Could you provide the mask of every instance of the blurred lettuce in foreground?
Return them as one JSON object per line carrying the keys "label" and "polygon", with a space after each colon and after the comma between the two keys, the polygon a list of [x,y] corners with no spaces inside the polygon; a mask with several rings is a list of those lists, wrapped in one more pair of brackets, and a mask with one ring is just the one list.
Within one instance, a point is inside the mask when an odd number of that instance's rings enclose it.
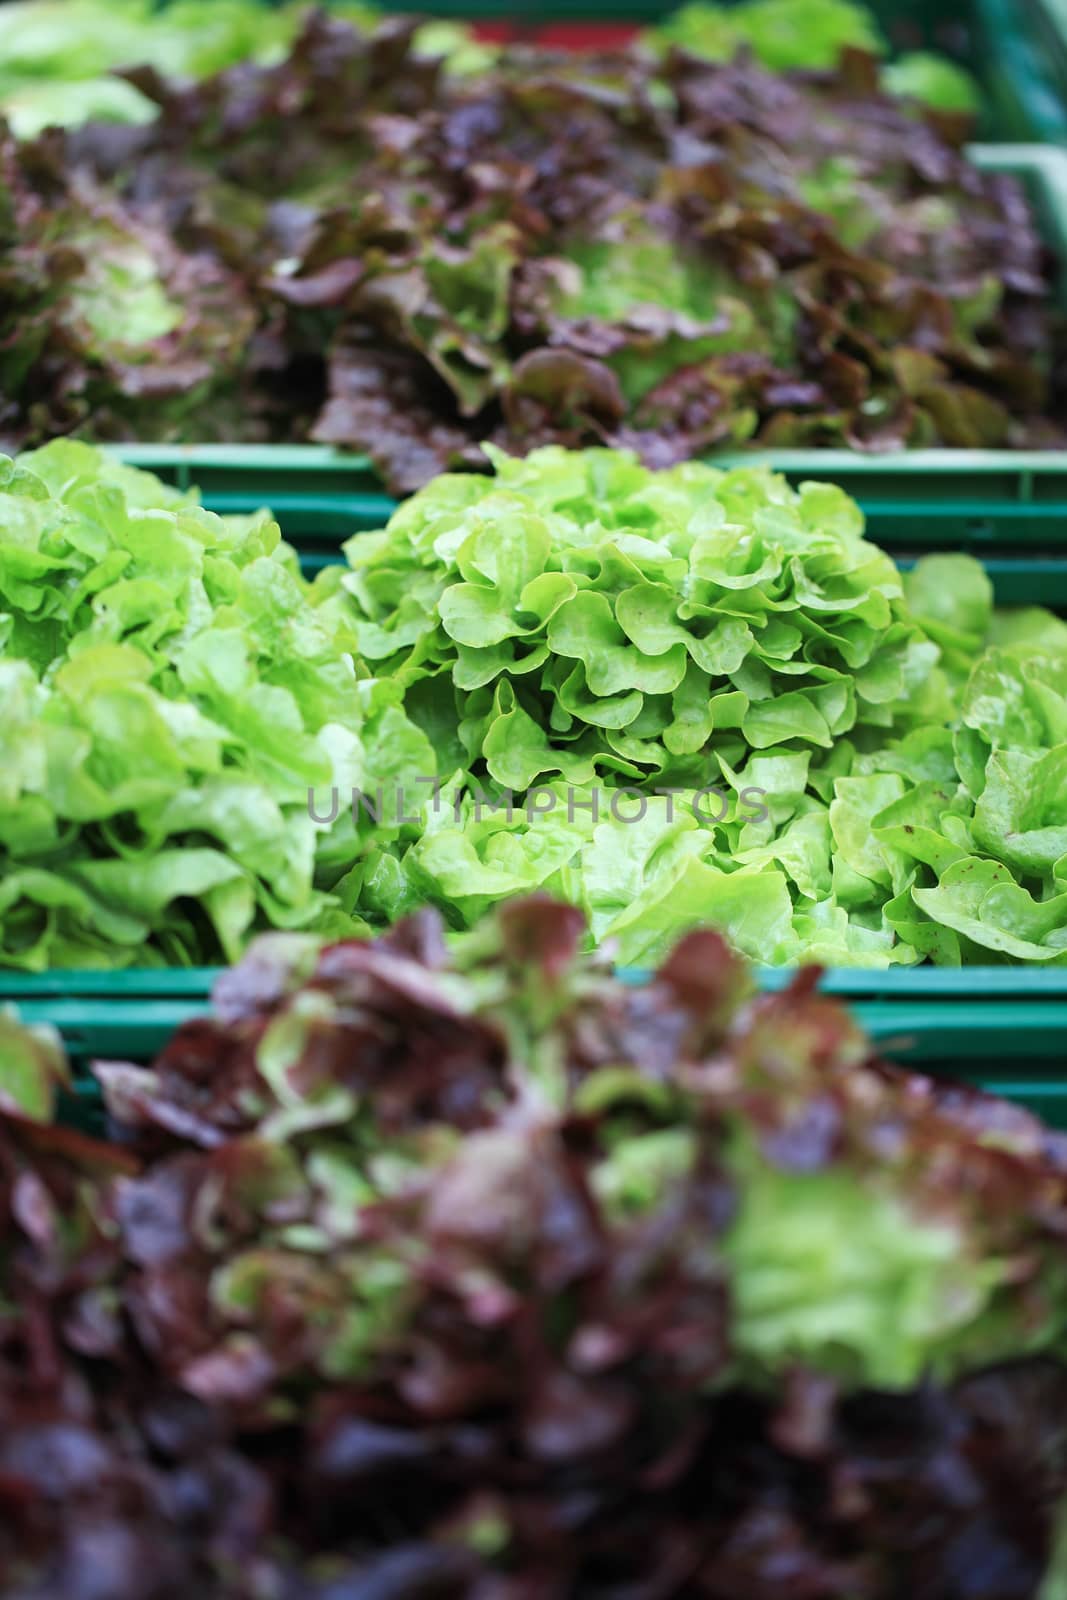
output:
{"label": "blurred lettuce in foreground", "polygon": [[[150,1065],[98,1064],[116,1145],[102,1145],[0,1113],[0,1322],[7,1351],[46,1350],[28,1411],[17,1403],[26,1370],[0,1364],[8,1513],[0,1527],[0,1592],[58,1593],[87,1526],[110,1530],[112,1600],[144,1600],[146,1577],[223,1600],[377,1592],[388,1575],[422,1573],[458,1600],[640,1589],[673,1600],[777,1593],[783,1569],[821,1600],[896,1600],[901,1593],[966,1594],[959,1572],[998,1573],[997,1600],[1033,1600],[1046,1573],[1055,1596],[1055,1534],[1066,1494],[1067,1141],[1006,1102],[882,1065],[844,1008],[817,995],[810,970],[779,994],[754,998],[749,974],[714,933],[688,937],[643,987],[618,983],[603,960],[580,957],[581,917],[543,895],[503,907],[449,958],[439,920],[424,912],[376,943],[272,933],[218,981],[211,1015],[185,1025]],[[74,1438],[109,1470],[60,1479]],[[64,1451],[40,1448],[41,1416],[65,1424]],[[40,1226],[62,1204],[63,1231]]]}
{"label": "blurred lettuce in foreground", "polygon": [[[478,1276],[518,1284],[524,1272],[509,1252],[530,1246],[518,1215],[487,1204],[497,1178],[525,1189],[539,1163],[554,1171],[570,1118],[591,1119],[578,1159],[609,1233],[655,1233],[652,1217],[687,1213],[686,1191],[718,1175],[734,1194],[704,1239],[678,1240],[679,1271],[723,1276],[734,1321],[720,1374],[777,1382],[797,1360],[849,1386],[908,1388],[927,1375],[950,1381],[969,1367],[1064,1347],[1067,1259],[1055,1226],[1055,1206],[1067,1204],[1067,1143],[1010,1106],[876,1064],[868,1040],[840,1005],[815,995],[813,971],[779,994],[755,997],[744,965],[715,933],[696,933],[673,951],[647,987],[618,985],[603,958],[579,957],[583,919],[564,903],[543,895],[517,900],[483,919],[447,960],[437,919],[423,912],[372,945],[269,936],[218,983],[214,1023],[181,1032],[150,1069],[103,1065],[98,1072],[118,1124],[165,1130],[210,1152],[219,1133],[288,1148],[329,1189],[333,1168],[315,1154],[353,1163],[368,1191],[432,1228],[454,1200],[470,1248],[489,1251]],[[388,1063],[367,1045],[365,1029],[392,1042]],[[338,1209],[335,1224],[359,1237]]]}
{"label": "blurred lettuce in foreground", "polygon": [[22,1024],[14,1010],[0,1009],[0,1112],[17,1115],[34,1122],[49,1123],[54,1118],[58,1090],[68,1086],[71,1080],[61,1037],[57,1030],[49,1025],[30,1026]]}
{"label": "blurred lettuce in foreground", "polygon": [[152,121],[157,113],[155,106],[133,85],[120,78],[105,77],[82,80],[72,83],[32,79],[8,90],[0,107],[11,130],[19,139],[34,139],[49,127],[77,125],[81,123],[112,123],[136,126]]}

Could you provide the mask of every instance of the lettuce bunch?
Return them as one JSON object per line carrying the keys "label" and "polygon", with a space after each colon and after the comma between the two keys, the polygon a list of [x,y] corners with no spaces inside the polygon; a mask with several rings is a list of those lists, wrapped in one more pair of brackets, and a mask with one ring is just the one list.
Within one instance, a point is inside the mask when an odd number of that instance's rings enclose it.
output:
{"label": "lettuce bunch", "polygon": [[324,573],[315,592],[324,605],[346,591],[355,646],[375,672],[402,689],[407,713],[433,743],[440,782],[416,841],[374,840],[351,881],[362,915],[385,923],[429,898],[463,929],[500,897],[544,887],[580,905],[597,940],[611,940],[625,963],[654,962],[689,925],[713,923],[751,957],[773,964],[817,960],[837,965],[1067,959],[1067,830],[1060,778],[1067,756],[1067,626],[1039,608],[994,615],[989,579],[970,557],[927,557],[906,575],[864,538],[860,510],[836,487],[808,484],[795,491],[763,468],[722,472],[696,463],[654,474],[625,454],[544,450],[518,462],[495,453],[492,478],[443,477],[402,507],[382,533],[350,541],[350,573]]}
{"label": "lettuce bunch", "polygon": [[[258,0],[42,0],[8,0],[0,12],[0,112],[19,138],[33,139],[46,128],[75,128],[86,123],[146,125],[158,116],[158,105],[136,82],[147,71],[178,82],[198,81],[243,64],[269,65],[284,59],[316,7],[312,0],[289,0],[277,5]],[[460,73],[479,69],[493,59],[491,49],[476,43],[465,24],[426,20],[416,31],[419,55],[428,59],[448,58],[450,69]],[[380,7],[357,0],[329,0],[330,16],[359,33],[370,32],[383,20]]]}
{"label": "lettuce bunch", "polygon": [[833,70],[848,49],[881,57],[886,51],[886,42],[871,10],[853,0],[743,0],[740,4],[724,6],[698,0],[677,10],[649,36],[654,44],[678,47],[711,60],[727,61],[747,47],[762,64],[774,70]]}
{"label": "lettuce bunch", "polygon": [[89,428],[100,441],[134,434],[141,438],[214,437],[236,427],[238,415],[255,430],[256,409],[239,392],[239,381],[257,325],[257,313],[239,272],[205,249],[183,247],[157,213],[123,203],[108,185],[67,167],[47,150],[19,144],[0,125],[0,439],[16,442],[29,435],[41,441]]}
{"label": "lettuce bunch", "polygon": [[[349,1300],[328,1291],[292,1358],[332,1377],[360,1376],[377,1343],[405,1337],[414,1315],[405,1280],[459,1274],[453,1291],[481,1295],[516,1287],[545,1186],[564,1178],[569,1124],[574,1120],[573,1170],[596,1209],[608,1253],[659,1233],[654,1218],[691,1215],[703,1184],[720,1180],[735,1191],[720,1220],[675,1241],[661,1290],[697,1294],[724,1279],[731,1316],[727,1375],[772,1384],[801,1362],[850,1389],[869,1384],[897,1390],[1015,1356],[1063,1351],[1067,1261],[1054,1218],[1067,1196],[1067,1142],[1018,1110],[881,1065],[845,1009],[817,995],[811,970],[779,994],[756,997],[747,968],[714,932],[696,932],[674,948],[648,984],[621,986],[602,957],[580,956],[584,919],[570,907],[542,896],[517,900],[480,921],[476,935],[446,955],[441,919],[425,912],[374,943],[269,935],[215,984],[214,1015],[179,1032],[151,1067],[101,1063],[96,1069],[112,1118],[150,1151],[176,1143],[205,1151],[204,1180],[256,1144],[266,1188],[251,1204],[280,1217],[275,1268],[262,1250],[158,1300],[160,1319],[149,1342],[179,1379],[236,1356],[253,1298],[270,1315],[271,1287],[291,1279],[295,1254],[321,1255],[324,1280],[352,1271]],[[380,1246],[393,1264],[389,1313],[373,1324],[360,1300],[359,1262],[325,1250],[325,1245]],[[241,1403],[283,1405],[291,1376],[264,1369],[259,1385],[249,1373]],[[141,1228],[172,1181],[189,1182],[189,1162],[126,1202]],[[206,1302],[184,1352],[166,1298],[184,1307],[194,1293]],[[431,1264],[419,1246],[423,1226],[457,1247]],[[226,1241],[210,1234],[189,1243],[217,1257]],[[360,1203],[380,1208],[366,1233],[357,1220]],[[312,1201],[308,1231],[294,1229],[295,1209]],[[722,1358],[706,1348],[709,1382]],[[416,1228],[406,1242],[389,1224]],[[385,1281],[368,1272],[367,1294]],[[575,1217],[583,1252],[592,1245]]]}
{"label": "lettuce bunch", "polygon": [[[285,57],[315,7],[307,0],[265,5],[259,0],[28,0],[8,0],[0,12],[0,110],[19,137],[33,138],[47,126],[71,127],[91,121],[137,125],[152,122],[159,109],[134,81],[145,67],[175,80],[199,80],[241,64],[271,65]],[[644,37],[655,50],[674,45],[708,59],[726,62],[746,46],[761,64],[775,71],[834,69],[846,49],[882,56],[886,47],[872,12],[850,0],[747,0],[727,8],[701,3],[686,6]],[[938,56],[915,55],[888,66],[885,79],[893,94],[910,94],[947,109],[975,110],[977,89],[960,69]],[[466,26],[445,22],[421,22],[417,35],[422,55],[448,57],[451,66],[461,71],[489,67],[494,51],[475,42]],[[367,33],[383,20],[383,8],[360,0],[329,0],[330,17]]]}
{"label": "lettuce bunch", "polygon": [[569,907],[538,897],[503,909],[450,961],[437,919],[424,914],[377,943],[269,935],[218,982],[212,1014],[182,1028],[153,1063],[98,1065],[114,1142],[96,1143],[49,1122],[55,1043],[6,1026],[0,1047],[0,1596],[91,1600],[106,1570],[109,1600],[160,1600],[194,1591],[209,1600],[334,1600],[357,1594],[541,1600],[623,1590],[713,1600],[779,1593],[783,1571],[797,1591],[830,1600],[983,1594],[993,1572],[999,1600],[1057,1595],[1054,1544],[1066,1497],[1067,1141],[1006,1103],[881,1065],[845,1010],[817,995],[809,972],[781,994],[753,999],[747,974],[714,933],[691,935],[644,987],[623,985],[578,952],[582,922]]}
{"label": "lettuce bunch", "polygon": [[936,937],[953,954],[982,948],[994,957],[1061,964],[1067,956],[1067,794],[1061,778],[1067,759],[1067,625],[1037,608],[989,620],[988,597],[956,595],[956,605],[946,605],[944,592],[934,579],[933,592],[922,596],[932,633],[942,638],[946,650],[969,650],[985,631],[989,647],[976,658],[961,692],[952,737],[929,738],[931,756],[936,748],[943,775],[912,785],[890,810],[874,819],[874,836],[884,856],[898,851],[904,862],[919,867],[910,898],[924,920],[916,932],[922,942],[932,939],[928,924],[949,931]]}
{"label": "lettuce bunch", "polygon": [[863,540],[861,513],[842,490],[810,483],[796,494],[768,471],[743,469],[725,474],[696,464],[653,475],[626,455],[572,454],[550,447],[520,462],[494,452],[495,476],[446,478],[400,508],[383,535],[349,542],[351,573],[342,583],[357,603],[354,630],[361,655],[404,685],[443,675],[453,684],[461,736],[471,768],[520,793],[550,775],[580,785],[602,775],[697,787],[786,742],[817,766],[844,736],[937,714],[936,649],[907,615],[900,575],[888,556]]}
{"label": "lettuce bunch", "polygon": [[[235,956],[257,927],[356,927],[316,883],[318,830],[308,814],[307,793],[314,785],[369,782],[381,746],[386,769],[409,734],[422,765],[430,758],[396,706],[391,686],[363,681],[343,618],[328,608],[311,609],[297,563],[269,515],[222,520],[146,475],[116,466],[82,444],[59,442],[0,469],[0,961],[26,969],[194,963]],[[344,848],[346,866],[359,848],[355,831]]]}
{"label": "lettuce bunch", "polygon": [[399,509],[386,529],[350,541],[347,561],[306,582],[270,516],[218,519],[181,494],[66,440],[3,464],[0,480],[0,816],[0,965],[28,968],[204,963],[236,958],[260,929],[305,930],[320,937],[391,924],[428,901],[463,935],[495,903],[541,888],[582,909],[591,937],[631,966],[656,962],[689,927],[711,924],[760,962],[865,965],[1067,960],[1067,625],[1038,607],[995,613],[988,577],[968,556],[926,557],[906,574],[864,537],[860,511],[838,488],[809,484],[795,490],[762,467],[723,472],[697,463],[653,473],[626,453],[543,450],[521,461],[494,453],[495,474],[444,476]]}
{"label": "lettuce bunch", "polygon": [[[178,405],[153,331],[133,341],[161,388],[107,365],[88,408],[70,406],[65,367],[34,363],[24,325],[51,332],[62,356],[67,319],[44,298],[39,319],[12,327],[8,359],[35,379],[13,384],[0,439],[18,449],[56,436],[311,440],[363,452],[397,496],[420,488],[441,470],[486,466],[483,441],[520,454],[544,444],[629,448],[657,468],[750,443],[777,448],[1050,448],[1064,442],[1063,321],[1056,311],[1055,267],[1020,179],[975,168],[966,154],[966,119],[936,115],[884,91],[876,56],[854,51],[826,72],[772,70],[745,54],[713,62],[682,50],[569,55],[512,46],[481,60],[478,46],[455,52],[409,17],[361,30],[337,15],[313,15],[281,59],[180,82],[148,65],[133,76],[159,115],[143,127],[52,130],[21,150],[47,220],[70,188],[89,184],[178,256],[215,269],[227,285],[222,326],[234,332],[212,352],[209,387],[192,407]],[[63,283],[97,280],[111,252],[91,236],[77,260],[62,255]]]}

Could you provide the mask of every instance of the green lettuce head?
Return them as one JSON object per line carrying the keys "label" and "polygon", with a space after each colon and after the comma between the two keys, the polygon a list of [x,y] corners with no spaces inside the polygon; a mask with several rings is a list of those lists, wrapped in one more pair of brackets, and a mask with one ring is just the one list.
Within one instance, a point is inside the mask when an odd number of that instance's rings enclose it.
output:
{"label": "green lettuce head", "polygon": [[0,739],[6,755],[0,780],[0,948],[3,964],[30,969],[209,962],[237,956],[258,928],[357,928],[329,891],[364,848],[352,820],[329,833],[329,852],[318,856],[321,828],[310,815],[309,791],[367,788],[408,761],[423,771],[433,755],[399,709],[393,687],[368,681],[353,657],[350,631],[338,608],[312,607],[295,559],[269,515],[226,519],[83,445],[64,441],[0,466]]}
{"label": "green lettuce head", "polygon": [[1067,960],[1067,817],[1062,798],[1067,767],[1067,628],[1040,608],[995,613],[989,576],[969,556],[926,556],[905,573],[864,538],[861,511],[839,488],[809,483],[794,489],[761,466],[722,471],[696,463],[654,473],[623,451],[541,449],[520,462],[491,449],[493,476],[442,476],[402,507],[385,530],[350,542],[348,575],[321,580],[315,592],[337,604],[346,592],[355,649],[403,698],[404,711],[433,747],[444,792],[410,837],[376,846],[347,881],[348,904],[384,924],[427,899],[462,930],[498,899],[545,888],[581,906],[595,940],[635,967],[659,961],[682,930],[705,923],[722,929],[741,952],[774,966],[813,959],[833,966]]}
{"label": "green lettuce head", "polygon": [[423,696],[436,679],[441,699],[450,698],[470,769],[516,792],[553,777],[584,785],[598,777],[699,787],[713,758],[777,747],[829,752],[838,740],[923,715],[939,653],[907,614],[899,573],[889,558],[864,540],[861,513],[842,491],[809,484],[797,491],[761,468],[722,472],[696,463],[655,474],[623,452],[546,450],[519,462],[493,451],[494,476],[439,479],[398,511],[384,532],[348,545],[353,630],[362,656]]}

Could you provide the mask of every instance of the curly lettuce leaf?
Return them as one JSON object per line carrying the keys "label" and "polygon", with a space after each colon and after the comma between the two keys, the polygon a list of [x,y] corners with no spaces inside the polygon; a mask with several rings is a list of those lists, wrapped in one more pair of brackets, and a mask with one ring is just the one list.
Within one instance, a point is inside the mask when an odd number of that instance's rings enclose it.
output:
{"label": "curly lettuce leaf", "polygon": [[309,794],[348,794],[408,779],[433,763],[433,749],[403,713],[394,687],[361,680],[344,614],[327,600],[313,606],[295,560],[269,515],[225,520],[201,510],[194,501],[75,442],[57,442],[0,473],[0,597],[6,624],[0,649],[4,744],[11,753],[2,777],[0,951],[4,964],[27,968],[201,962],[235,958],[258,929],[339,926],[334,888],[366,848],[367,832],[351,819],[329,830],[313,818]]}
{"label": "curly lettuce leaf", "polygon": [[842,967],[1062,958],[1067,835],[1058,798],[1067,708],[1063,625],[1038,609],[995,615],[988,575],[967,556],[925,556],[904,575],[864,538],[860,512],[841,491],[811,483],[795,491],[762,470],[717,471],[697,464],[651,473],[625,452],[544,450],[520,460],[493,451],[493,478],[443,477],[403,506],[383,532],[350,542],[350,572],[338,581],[357,648],[395,683],[456,774],[454,815],[425,821],[412,848],[380,852],[372,875],[349,881],[354,903],[379,923],[425,897],[464,929],[496,899],[546,887],[575,902],[589,916],[591,935],[629,965],[648,966],[690,926],[715,925],[744,953],[773,965],[813,959]]}

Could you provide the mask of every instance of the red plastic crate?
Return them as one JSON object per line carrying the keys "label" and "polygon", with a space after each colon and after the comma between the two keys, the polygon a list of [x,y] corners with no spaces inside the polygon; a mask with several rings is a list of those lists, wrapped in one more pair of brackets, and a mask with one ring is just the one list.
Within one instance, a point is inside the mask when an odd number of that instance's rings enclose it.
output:
{"label": "red plastic crate", "polygon": [[634,25],[585,23],[544,25],[533,23],[494,22],[476,25],[475,32],[479,38],[491,43],[532,42],[554,49],[593,51],[608,50],[627,44],[640,30]]}

